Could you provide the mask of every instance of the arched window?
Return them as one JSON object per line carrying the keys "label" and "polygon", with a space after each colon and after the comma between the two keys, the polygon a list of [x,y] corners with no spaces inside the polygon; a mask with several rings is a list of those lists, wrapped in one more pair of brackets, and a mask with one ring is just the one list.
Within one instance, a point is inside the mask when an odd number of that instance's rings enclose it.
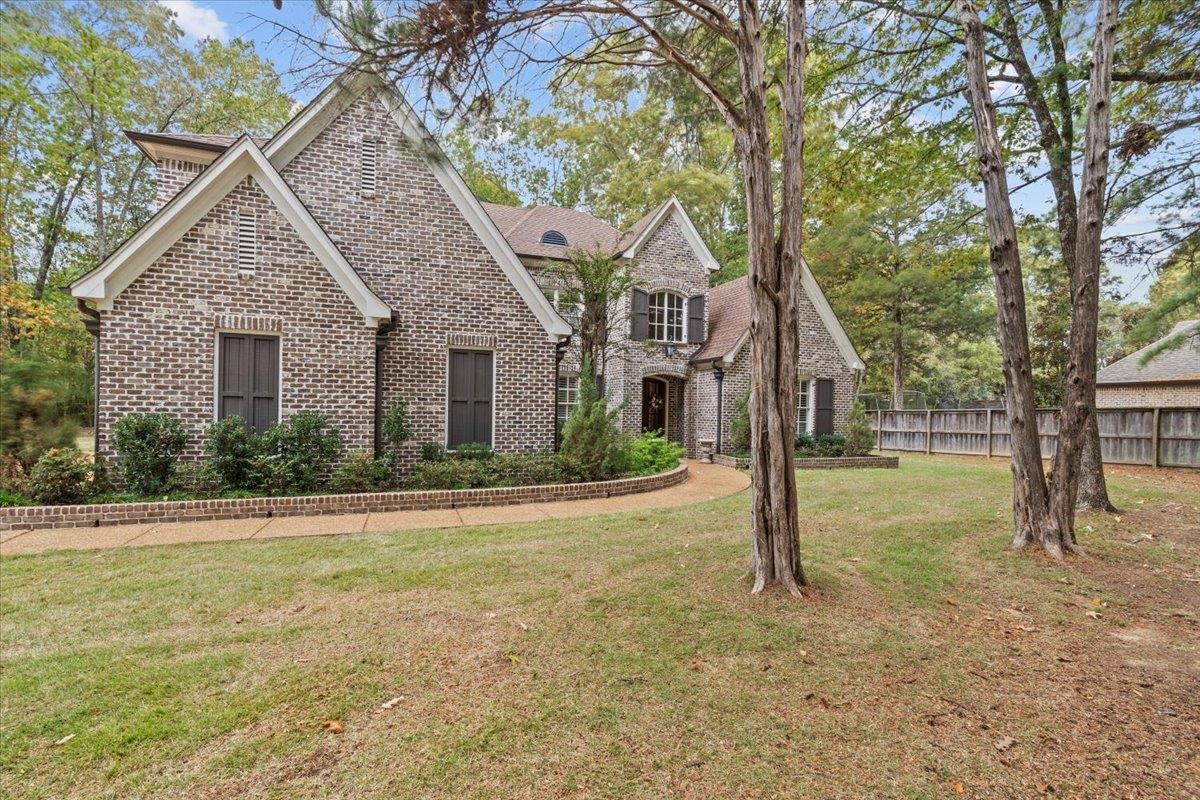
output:
{"label": "arched window", "polygon": [[551,229],[544,232],[540,239],[540,244],[560,246],[567,246],[568,242],[564,234],[556,230]]}
{"label": "arched window", "polygon": [[654,341],[676,343],[684,341],[684,297],[672,292],[660,291],[651,294],[649,300],[649,338]]}

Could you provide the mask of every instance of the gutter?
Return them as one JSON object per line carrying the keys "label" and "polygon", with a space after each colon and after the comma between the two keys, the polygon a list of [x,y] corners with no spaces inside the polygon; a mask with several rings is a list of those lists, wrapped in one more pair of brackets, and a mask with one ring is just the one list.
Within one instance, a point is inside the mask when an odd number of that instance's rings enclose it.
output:
{"label": "gutter", "polygon": [[375,347],[374,375],[375,381],[374,412],[374,432],[373,441],[374,457],[378,459],[383,455],[382,421],[383,415],[383,353],[390,341],[389,335],[399,326],[394,312],[388,321],[379,326],[376,332]]}

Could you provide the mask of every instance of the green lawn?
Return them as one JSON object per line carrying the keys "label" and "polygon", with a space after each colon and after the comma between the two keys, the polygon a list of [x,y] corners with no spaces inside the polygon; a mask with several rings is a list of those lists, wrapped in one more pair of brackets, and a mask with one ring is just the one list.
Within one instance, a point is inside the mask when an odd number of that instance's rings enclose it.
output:
{"label": "green lawn", "polygon": [[[747,594],[747,492],[693,507],[531,525],[45,554],[0,561],[3,673],[0,689],[0,793],[14,797],[479,797],[872,797],[1185,796],[1199,791],[1200,485],[1195,475],[1147,471],[1111,479],[1121,518],[1088,516],[1079,523],[1089,559],[1064,565],[1008,550],[1008,469],[1003,463],[904,456],[900,471],[799,472],[804,561],[818,592],[805,601]],[[325,731],[325,720],[340,720],[344,733]]]}

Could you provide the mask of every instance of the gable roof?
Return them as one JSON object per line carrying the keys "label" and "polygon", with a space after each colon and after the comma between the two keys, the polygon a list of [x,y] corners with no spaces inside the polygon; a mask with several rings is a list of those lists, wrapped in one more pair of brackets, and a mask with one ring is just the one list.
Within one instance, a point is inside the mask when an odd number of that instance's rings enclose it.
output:
{"label": "gable roof", "polygon": [[678,199],[673,196],[662,203],[654,210],[636,222],[617,245],[618,254],[628,258],[634,258],[640,249],[666,220],[671,218],[675,219],[685,239],[701,263],[711,271],[715,271],[721,267],[708,248]]}
{"label": "gable roof", "polygon": [[1146,352],[1170,338],[1196,329],[1200,320],[1189,320],[1177,323],[1167,335],[1102,369],[1097,374],[1097,385],[1114,384],[1177,382],[1200,382],[1200,334],[1193,333],[1187,337],[1181,346],[1163,352],[1144,365],[1139,362]]}
{"label": "gable roof", "polygon": [[[748,341],[751,316],[751,301],[748,275],[713,288],[709,293],[709,337],[690,361],[697,364],[721,360],[729,366]],[[832,338],[847,366],[854,371],[864,371],[865,367],[806,263],[802,262],[801,280],[803,289]]]}
{"label": "gable roof", "polygon": [[[564,208],[540,205],[524,208],[484,202],[483,206],[515,252],[525,257],[565,259],[570,250],[594,250],[598,248],[606,252],[614,252],[621,237],[621,231],[588,213]],[[541,243],[541,237],[548,231],[558,231],[567,239],[567,246]]]}
{"label": "gable roof", "polygon": [[95,268],[71,284],[71,293],[78,298],[95,301],[101,310],[111,309],[113,300],[247,176],[253,177],[363,315],[368,327],[391,318],[391,309],[367,285],[353,269],[307,209],[251,139],[244,135],[215,159],[214,163],[166,204],[143,226]]}

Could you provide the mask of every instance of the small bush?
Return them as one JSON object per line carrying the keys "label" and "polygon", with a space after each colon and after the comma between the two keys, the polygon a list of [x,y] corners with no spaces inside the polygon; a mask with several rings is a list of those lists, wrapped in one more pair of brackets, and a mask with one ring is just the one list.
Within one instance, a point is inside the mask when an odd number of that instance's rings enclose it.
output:
{"label": "small bush", "polygon": [[806,432],[797,432],[795,436],[795,446],[797,453],[811,451],[815,446],[815,441],[813,436]]}
{"label": "small bush", "polygon": [[113,428],[114,445],[118,455],[118,468],[127,489],[135,494],[148,495],[162,494],[169,485],[174,466],[186,443],[187,436],[181,422],[160,412],[124,415]]}
{"label": "small bush", "polygon": [[234,415],[223,419],[210,426],[206,434],[204,447],[214,471],[219,475],[225,486],[230,489],[253,489],[260,481],[254,470],[254,464],[263,447],[262,438],[252,430],[240,416]]}
{"label": "small bush", "polygon": [[23,494],[6,490],[0,490],[0,507],[9,507],[35,505],[35,501]]}
{"label": "small bush", "polygon": [[875,446],[875,434],[872,428],[864,407],[861,402],[855,402],[850,411],[847,421],[847,431],[844,454],[851,457],[867,456]]}
{"label": "small bush", "polygon": [[405,399],[397,399],[389,408],[384,418],[381,431],[383,440],[386,446],[382,459],[387,470],[391,472],[397,461],[400,447],[412,438],[412,429],[407,417],[408,404]]}
{"label": "small bush", "polygon": [[285,493],[308,493],[316,489],[321,478],[326,475],[341,449],[341,437],[338,429],[329,425],[325,416],[316,412],[302,411],[294,414],[286,420],[271,427],[263,436],[264,451],[268,458],[265,463],[269,474],[266,479],[274,488],[273,493],[281,490]]}
{"label": "small bush", "polygon": [[387,486],[391,474],[385,459],[375,459],[370,451],[357,450],[348,454],[334,472],[331,483],[334,491],[348,493],[359,493],[380,491]]}
{"label": "small bush", "polygon": [[564,458],[576,465],[586,480],[602,480],[618,473],[624,465],[620,463],[628,452],[622,447],[622,439],[616,424],[616,418],[620,413],[621,407],[610,409],[606,399],[598,391],[590,362],[586,357],[581,370],[578,403],[565,424],[562,435],[561,452]]}
{"label": "small bush", "polygon": [[467,460],[484,460],[492,458],[495,454],[489,445],[481,443],[465,443],[458,446],[454,453],[455,458]]}
{"label": "small bush", "polygon": [[437,490],[526,486],[571,482],[577,482],[579,478],[559,455],[545,452],[496,454],[486,459],[447,459],[441,462],[424,461],[416,463],[407,487],[415,490]]}
{"label": "small bush", "polygon": [[847,441],[844,436],[833,434],[823,434],[815,436],[811,448],[804,450],[797,450],[796,457],[807,458],[824,458],[839,457],[843,455]]}
{"label": "small bush", "polygon": [[440,461],[427,460],[416,463],[408,481],[408,487],[415,490],[441,490],[474,488],[481,485],[480,461],[456,459],[445,459]]}
{"label": "small bush", "polygon": [[630,442],[629,447],[627,468],[625,474],[636,475],[652,475],[676,467],[684,453],[682,446],[675,442],[665,438],[655,432],[647,432]]}
{"label": "small bush", "polygon": [[212,461],[194,461],[181,463],[176,466],[171,481],[171,491],[199,499],[215,497],[221,494],[226,485],[222,475]]}
{"label": "small bush", "polygon": [[0,452],[0,491],[20,495],[28,494],[29,489],[29,477],[20,459],[13,454],[5,452]]}
{"label": "small bush", "polygon": [[445,459],[445,447],[439,443],[433,442],[426,442],[421,445],[421,461],[428,462],[439,462]]}
{"label": "small bush", "polygon": [[85,502],[93,491],[94,464],[91,457],[73,448],[55,448],[46,452],[35,464],[30,477],[30,493],[37,502],[44,504],[75,504]]}
{"label": "small bush", "polygon": [[736,401],[734,407],[734,414],[730,423],[730,445],[735,453],[747,453],[750,449],[751,429],[748,408],[750,393],[748,389]]}

